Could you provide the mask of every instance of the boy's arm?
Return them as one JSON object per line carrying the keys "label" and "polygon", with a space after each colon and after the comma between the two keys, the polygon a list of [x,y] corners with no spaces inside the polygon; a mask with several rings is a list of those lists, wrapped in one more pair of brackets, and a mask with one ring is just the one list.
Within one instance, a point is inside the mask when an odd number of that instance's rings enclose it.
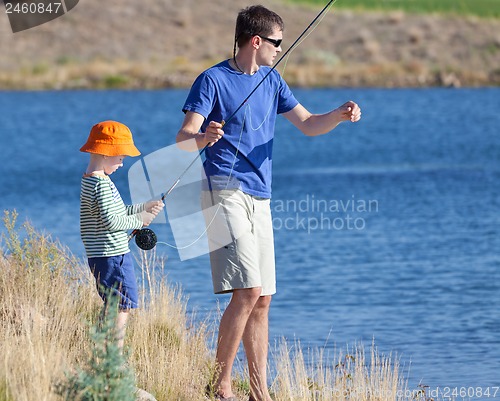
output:
{"label": "boy's arm", "polygon": [[125,205],[126,209],[127,215],[136,214],[146,211],[153,214],[157,215],[161,210],[164,206],[162,200],[154,200],[150,201],[138,204],[130,205]]}
{"label": "boy's arm", "polygon": [[145,210],[146,210],[146,203],[142,203],[138,204],[130,205],[125,205],[126,210],[126,214],[129,215],[137,214]]}
{"label": "boy's arm", "polygon": [[143,220],[139,214],[123,215],[117,214],[116,206],[110,186],[108,184],[100,182],[96,187],[96,197],[102,222],[107,231],[122,231],[134,229],[141,229],[143,226]]}

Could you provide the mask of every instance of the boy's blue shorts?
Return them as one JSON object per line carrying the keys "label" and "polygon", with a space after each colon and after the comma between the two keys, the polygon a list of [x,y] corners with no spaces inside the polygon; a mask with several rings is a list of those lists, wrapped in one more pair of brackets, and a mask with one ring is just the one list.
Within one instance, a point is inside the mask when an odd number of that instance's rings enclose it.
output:
{"label": "boy's blue shorts", "polygon": [[119,305],[120,309],[129,309],[138,308],[138,292],[137,281],[134,270],[134,266],[131,254],[127,253],[122,255],[107,257],[98,257],[88,258],[88,262],[91,270],[96,280],[96,284],[99,294],[106,304],[108,295],[110,290],[113,295],[119,296]]}

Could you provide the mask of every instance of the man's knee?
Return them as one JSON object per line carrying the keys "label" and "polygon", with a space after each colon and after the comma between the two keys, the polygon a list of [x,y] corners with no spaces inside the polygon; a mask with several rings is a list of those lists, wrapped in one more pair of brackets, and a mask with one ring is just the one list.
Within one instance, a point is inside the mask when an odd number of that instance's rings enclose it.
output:
{"label": "man's knee", "polygon": [[258,308],[269,309],[271,303],[272,297],[271,295],[267,295],[265,296],[260,296],[256,304],[257,309]]}
{"label": "man's knee", "polygon": [[271,300],[271,296],[260,296],[255,305],[253,309],[252,314],[256,316],[261,316],[263,317],[268,315],[269,313]]}
{"label": "man's knee", "polygon": [[262,290],[259,286],[254,288],[238,289],[233,291],[233,295],[231,301],[232,302],[250,307],[252,309],[259,301],[261,297],[260,295]]}

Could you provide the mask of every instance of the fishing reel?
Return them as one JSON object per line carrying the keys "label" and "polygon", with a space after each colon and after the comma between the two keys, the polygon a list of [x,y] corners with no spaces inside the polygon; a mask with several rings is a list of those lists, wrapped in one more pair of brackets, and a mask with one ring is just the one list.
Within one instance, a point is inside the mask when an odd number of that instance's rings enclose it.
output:
{"label": "fishing reel", "polygon": [[146,228],[142,228],[144,229],[137,230],[135,234],[135,241],[138,247],[143,250],[150,250],[154,248],[157,243],[157,237],[153,230]]}

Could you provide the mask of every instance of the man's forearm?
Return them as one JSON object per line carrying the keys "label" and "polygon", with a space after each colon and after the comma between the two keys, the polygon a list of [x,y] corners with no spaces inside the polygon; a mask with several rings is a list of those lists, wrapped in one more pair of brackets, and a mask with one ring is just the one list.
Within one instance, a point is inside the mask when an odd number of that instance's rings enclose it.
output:
{"label": "man's forearm", "polygon": [[176,137],[176,143],[179,148],[183,150],[190,151],[194,151],[199,150],[205,147],[208,143],[205,138],[205,134],[201,133],[193,133],[186,130],[181,129],[178,133]]}
{"label": "man's forearm", "polygon": [[302,131],[305,135],[310,136],[317,136],[325,134],[331,131],[336,128],[339,123],[343,121],[336,110],[332,110],[331,112],[324,114],[314,114],[310,115],[308,119],[304,121],[304,125]]}

